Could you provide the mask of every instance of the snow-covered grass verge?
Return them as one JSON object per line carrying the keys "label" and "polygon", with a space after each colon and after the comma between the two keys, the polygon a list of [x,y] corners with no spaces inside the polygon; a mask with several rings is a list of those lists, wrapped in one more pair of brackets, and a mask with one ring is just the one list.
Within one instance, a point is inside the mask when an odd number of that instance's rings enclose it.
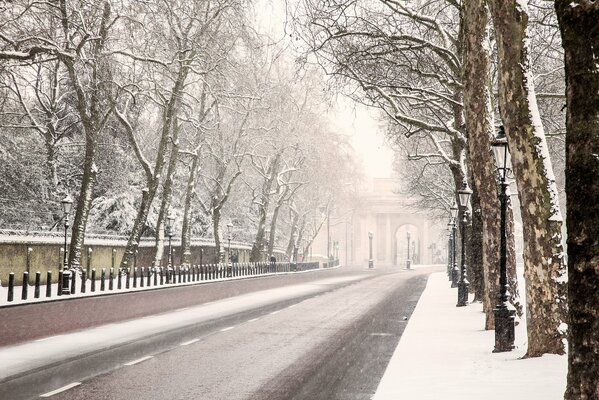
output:
{"label": "snow-covered grass verge", "polygon": [[539,358],[521,359],[526,351],[526,333],[525,320],[516,327],[516,350],[503,353],[492,353],[494,345],[494,331],[485,331],[482,304],[470,304],[466,307],[455,307],[457,299],[457,289],[451,289],[445,273],[434,273],[431,277],[403,334],[373,399],[454,400],[484,399],[489,400],[532,400],[536,399],[551,400],[562,399],[566,384],[567,356],[546,355]]}

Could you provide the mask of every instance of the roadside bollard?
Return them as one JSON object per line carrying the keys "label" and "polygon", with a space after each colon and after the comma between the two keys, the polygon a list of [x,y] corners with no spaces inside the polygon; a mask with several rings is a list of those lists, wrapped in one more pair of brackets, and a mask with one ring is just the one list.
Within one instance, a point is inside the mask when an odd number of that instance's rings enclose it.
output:
{"label": "roadside bollard", "polygon": [[46,290],[46,297],[51,297],[51,293],[52,277],[52,273],[49,269],[49,271],[47,271]]}
{"label": "roadside bollard", "polygon": [[13,301],[14,293],[14,274],[12,271],[10,274],[9,272],[8,291],[8,296],[7,300],[8,302],[12,302]]}
{"label": "roadside bollard", "polygon": [[39,298],[40,296],[40,290],[41,276],[41,272],[39,271],[36,272],[35,281],[34,294],[34,298]]}
{"label": "roadside bollard", "polygon": [[157,276],[158,269],[155,267],[153,267],[154,282],[154,286],[157,286],[158,284],[158,274]]}
{"label": "roadside bollard", "polygon": [[164,283],[164,274],[163,267],[158,267],[159,269],[160,281],[160,285],[163,285]]}
{"label": "roadside bollard", "polygon": [[82,270],[81,275],[81,293],[86,293],[86,271],[84,270]]}
{"label": "roadside bollard", "polygon": [[122,289],[122,278],[123,272],[121,268],[119,268],[117,278],[117,288],[118,290]]}
{"label": "roadside bollard", "polygon": [[148,267],[147,279],[147,283],[146,286],[149,287],[151,286],[152,268],[150,267]]}
{"label": "roadside bollard", "polygon": [[29,273],[26,271],[23,272],[22,290],[21,299],[23,300],[27,300],[28,296],[28,286]]}
{"label": "roadside bollard", "polygon": [[137,286],[137,267],[134,267],[133,270],[133,288],[136,288]]}
{"label": "roadside bollard", "polygon": [[96,284],[96,269],[94,268],[92,268],[91,273],[91,292],[95,292]]}
{"label": "roadside bollard", "polygon": [[109,274],[109,289],[110,291],[114,290],[114,268],[111,268]]}
{"label": "roadside bollard", "polygon": [[57,294],[59,296],[63,295],[62,294],[62,288],[63,274],[62,270],[59,270],[58,277]]}
{"label": "roadside bollard", "polygon": [[180,284],[182,282],[181,271],[182,273],[181,268],[179,265],[177,272],[178,274],[178,282],[176,283]]}
{"label": "roadside bollard", "polygon": [[105,288],[106,269],[102,268],[101,274],[101,278],[100,291],[104,291],[105,289]]}
{"label": "roadside bollard", "polygon": [[71,294],[75,294],[76,292],[76,282],[77,272],[76,270],[72,270],[71,275],[71,285],[70,292]]}
{"label": "roadside bollard", "polygon": [[140,287],[143,288],[144,286],[144,267],[140,267]]}
{"label": "roadside bollard", "polygon": [[130,289],[130,268],[127,267],[126,272],[126,289]]}

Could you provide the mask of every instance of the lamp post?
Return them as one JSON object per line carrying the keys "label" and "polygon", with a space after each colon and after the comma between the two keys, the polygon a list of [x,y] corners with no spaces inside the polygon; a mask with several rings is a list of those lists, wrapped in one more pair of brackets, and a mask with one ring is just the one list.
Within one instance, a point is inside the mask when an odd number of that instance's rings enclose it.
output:
{"label": "lamp post", "polygon": [[67,295],[71,293],[70,290],[69,285],[71,278],[70,279],[71,272],[68,267],[67,250],[67,239],[69,223],[69,215],[71,211],[73,202],[72,198],[68,194],[61,202],[63,208],[64,216],[64,232],[63,265],[62,284],[61,295]]}
{"label": "lamp post", "polygon": [[508,196],[507,192],[508,188],[506,178],[509,168],[509,152],[507,140],[503,127],[500,127],[497,135],[491,144],[495,158],[500,179],[500,238],[500,291],[497,305],[494,309],[495,329],[495,347],[493,352],[502,352],[514,350],[515,330],[515,310],[509,308],[508,299],[507,266],[507,246],[506,223],[507,202]]}
{"label": "lamp post", "polygon": [[374,268],[373,253],[372,248],[373,234],[372,232],[368,232],[369,244],[369,255],[368,268],[370,269]]}
{"label": "lamp post", "polygon": [[294,231],[292,235],[293,248],[292,253],[291,259],[292,269],[293,271],[297,270],[297,254],[298,250],[297,239],[297,232]]}
{"label": "lamp post", "polygon": [[447,226],[447,272],[448,280],[451,281],[452,279],[452,271],[453,267],[451,257],[452,259],[452,221],[451,216]]}
{"label": "lamp post", "polygon": [[411,244],[410,237],[410,233],[411,232],[407,231],[407,254],[406,265],[406,269],[410,270],[411,268],[410,249],[410,242]]}
{"label": "lamp post", "polygon": [[456,306],[460,307],[468,305],[468,294],[469,284],[467,277],[465,258],[465,232],[466,216],[472,190],[468,186],[466,182],[464,182],[462,188],[458,191],[458,195],[462,212],[462,216],[460,229],[461,237],[461,255],[460,278],[458,285],[458,300]]}
{"label": "lamp post", "polygon": [[458,287],[459,275],[459,270],[457,266],[456,253],[456,238],[457,224],[458,208],[456,203],[454,202],[450,209],[451,217],[451,227],[452,231],[451,238],[452,236],[451,243],[452,244],[451,251],[451,260],[452,264],[451,269],[451,282],[452,280],[451,288],[455,288]]}
{"label": "lamp post", "polygon": [[170,273],[172,266],[172,241],[173,231],[174,215],[169,211],[166,218],[166,226],[165,226],[169,240],[168,245],[168,267],[167,269],[166,280],[168,284],[170,280]]}
{"label": "lamp post", "polygon": [[228,263],[228,273],[227,271],[228,276],[232,276],[232,270],[231,249],[232,231],[233,225],[230,219],[227,225],[227,230],[228,236],[227,234],[228,244],[228,249],[227,253]]}

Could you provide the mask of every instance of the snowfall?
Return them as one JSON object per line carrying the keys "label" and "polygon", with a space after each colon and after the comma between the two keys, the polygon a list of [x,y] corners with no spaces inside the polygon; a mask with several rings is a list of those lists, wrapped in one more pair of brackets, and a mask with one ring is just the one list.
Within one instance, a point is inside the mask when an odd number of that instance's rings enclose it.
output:
{"label": "snowfall", "polygon": [[494,331],[485,331],[482,303],[471,303],[465,307],[456,307],[457,289],[451,289],[445,273],[435,273],[430,276],[426,287],[410,319],[377,390],[374,400],[412,399],[417,400],[462,400],[473,399],[496,400],[562,400],[566,385],[567,356],[548,355],[538,358],[522,359],[526,351],[526,324],[522,320],[516,328],[516,349],[510,352],[492,353],[494,345]]}
{"label": "snowfall", "polygon": [[[494,345],[494,331],[485,331],[482,303],[470,303],[465,307],[456,307],[457,289],[450,288],[450,283],[444,273],[434,273],[430,277],[386,370],[374,396],[373,400],[395,400],[402,399],[425,400],[468,400],[472,399],[497,400],[562,400],[566,384],[567,356],[546,355],[539,358],[523,359],[526,349],[526,334],[525,317],[516,328],[516,349],[510,352],[492,353]],[[11,361],[30,364],[32,360],[23,360],[23,350],[18,346],[1,349],[0,356],[6,367]],[[48,347],[48,341],[61,340],[69,335],[60,335],[43,342],[45,349],[59,349],[60,342]],[[61,298],[54,295],[52,299],[29,299],[29,301],[55,301]],[[35,351],[36,358],[47,359],[49,355]],[[107,294],[97,292],[93,294],[79,294],[77,296]],[[0,288],[0,294],[4,298],[7,293]],[[123,329],[119,324],[111,324],[114,328]],[[102,342],[93,337],[91,343]],[[155,289],[146,287],[136,290],[150,290]],[[9,368],[13,373],[16,364]],[[21,291],[14,291],[17,298]],[[22,302],[16,299],[14,304]],[[136,325],[135,331],[141,327]]]}

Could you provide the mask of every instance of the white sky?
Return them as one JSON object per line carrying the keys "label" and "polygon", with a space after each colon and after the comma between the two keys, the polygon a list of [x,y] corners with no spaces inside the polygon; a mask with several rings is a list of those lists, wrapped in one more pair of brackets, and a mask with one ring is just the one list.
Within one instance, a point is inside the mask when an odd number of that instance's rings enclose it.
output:
{"label": "white sky", "polygon": [[[346,97],[338,96],[338,108],[329,115],[333,126],[337,128],[339,133],[351,137],[350,141],[362,163],[366,177],[371,179],[381,177],[385,178],[391,176],[392,152],[385,142],[383,129],[376,120],[376,112],[364,106],[355,104]],[[258,0],[254,8],[258,24],[262,26],[264,31],[269,33],[278,39],[285,37],[284,29],[285,25],[285,2],[278,0]]]}
{"label": "white sky", "polygon": [[387,178],[391,176],[392,157],[393,153],[385,141],[383,128],[380,123],[376,120],[376,112],[373,110],[361,105],[354,105],[350,100],[339,97],[338,111],[333,119],[333,122],[341,134],[349,136],[356,153],[361,159],[365,169],[365,173],[368,178]]}

